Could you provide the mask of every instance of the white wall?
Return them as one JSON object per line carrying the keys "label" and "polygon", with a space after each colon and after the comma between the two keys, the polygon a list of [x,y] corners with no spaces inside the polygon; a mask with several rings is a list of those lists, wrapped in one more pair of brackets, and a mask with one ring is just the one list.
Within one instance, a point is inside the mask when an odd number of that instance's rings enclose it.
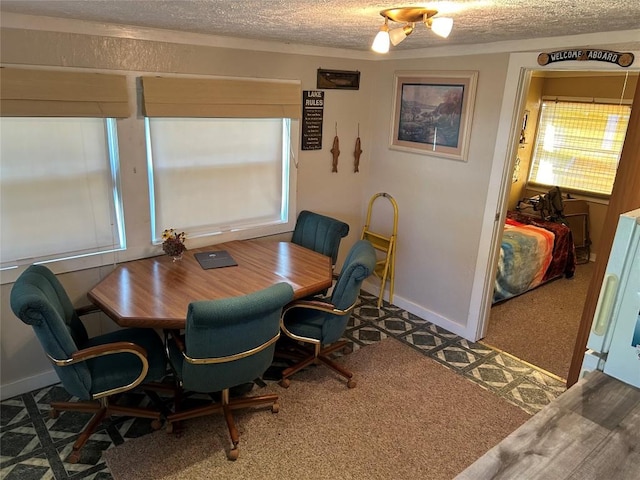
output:
{"label": "white wall", "polygon": [[[237,50],[195,42],[117,38],[85,33],[61,33],[10,27],[4,19],[0,46],[2,64],[117,70],[128,74],[131,93],[134,98],[136,76],[144,72],[274,78],[301,80],[303,90],[315,90],[317,68],[361,71],[360,90],[325,90],[323,150],[299,152],[297,210],[310,209],[348,221],[352,230],[341,246],[338,266],[360,233],[370,197],[377,192],[392,193],[399,205],[399,229],[394,303],[443,327],[471,339],[477,326],[471,321],[483,292],[478,290],[486,272],[486,261],[496,204],[495,183],[507,155],[495,150],[505,148],[505,135],[501,107],[508,117],[514,106],[502,107],[504,92],[515,90],[516,78],[508,81],[509,53],[484,53],[516,51],[510,46],[472,46],[451,48],[451,56],[442,52],[411,52],[413,59],[403,54],[383,59],[341,51],[304,54],[260,51]],[[479,72],[468,160],[463,162],[426,155],[401,152],[388,149],[393,90],[393,77],[396,70],[475,70]],[[0,278],[1,321],[0,395],[4,398],[56,381],[30,329],[15,318],[8,307],[11,284]],[[127,233],[130,247],[144,254],[153,251],[148,242],[149,222],[142,119],[138,109],[133,117],[119,122],[119,135]],[[85,293],[113,268],[101,267],[64,274],[59,277],[77,305],[87,304]],[[374,211],[373,231],[389,229],[391,211],[382,203],[381,210]],[[337,121],[341,150],[338,173],[331,173],[331,146]],[[359,173],[352,173],[353,150],[359,124],[363,150]],[[114,329],[112,322],[103,318],[90,321],[93,333]],[[538,46],[549,50],[554,41],[545,41]]]}
{"label": "white wall", "polygon": [[[458,334],[464,334],[468,313],[484,205],[495,140],[508,59],[508,54],[493,54],[444,58],[417,59],[385,62],[378,69],[373,95],[377,109],[372,126],[371,181],[366,187],[365,197],[379,191],[385,191],[393,195],[399,206],[399,217],[396,266],[396,291],[394,303]],[[468,160],[464,162],[425,154],[409,153],[388,149],[393,94],[394,72],[407,70],[432,71],[478,71],[478,83],[471,132]]]}

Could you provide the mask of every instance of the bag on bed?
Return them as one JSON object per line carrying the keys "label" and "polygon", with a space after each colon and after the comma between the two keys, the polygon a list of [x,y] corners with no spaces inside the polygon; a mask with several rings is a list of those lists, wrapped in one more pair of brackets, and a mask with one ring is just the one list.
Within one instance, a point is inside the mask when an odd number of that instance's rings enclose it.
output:
{"label": "bag on bed", "polygon": [[534,204],[534,210],[540,211],[541,217],[545,220],[561,223],[566,223],[563,212],[564,208],[561,190],[557,186],[549,190],[547,194],[539,196],[539,200],[535,206]]}

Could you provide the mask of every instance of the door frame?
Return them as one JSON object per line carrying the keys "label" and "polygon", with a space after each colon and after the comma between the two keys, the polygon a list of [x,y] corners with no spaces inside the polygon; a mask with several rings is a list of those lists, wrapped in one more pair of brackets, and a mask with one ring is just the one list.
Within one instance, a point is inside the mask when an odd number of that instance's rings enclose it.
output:
{"label": "door frame", "polygon": [[638,81],[636,87],[627,131],[615,179],[614,186],[605,218],[593,275],[590,282],[577,336],[567,380],[567,387],[573,386],[579,379],[585,350],[599,295],[613,242],[620,214],[633,209],[640,208],[640,81]]}
{"label": "door frame", "polygon": [[[523,114],[532,71],[590,71],[605,72],[610,71],[618,73],[626,71],[640,72],[640,66],[636,65],[623,69],[616,65],[603,64],[599,62],[569,61],[542,67],[537,62],[538,53],[529,52],[510,54],[492,164],[486,202],[484,212],[475,273],[471,297],[468,322],[468,331],[475,331],[475,340],[483,338],[487,332],[497,263],[513,170],[517,152],[521,118]],[[578,351],[581,347],[579,337],[574,350],[574,359],[583,353]],[[601,252],[603,258],[608,258],[609,250]],[[636,64],[640,58],[640,52],[635,51]],[[636,96],[634,100],[634,107],[640,100]],[[583,313],[582,323],[588,323]],[[581,331],[585,328],[581,324]]]}

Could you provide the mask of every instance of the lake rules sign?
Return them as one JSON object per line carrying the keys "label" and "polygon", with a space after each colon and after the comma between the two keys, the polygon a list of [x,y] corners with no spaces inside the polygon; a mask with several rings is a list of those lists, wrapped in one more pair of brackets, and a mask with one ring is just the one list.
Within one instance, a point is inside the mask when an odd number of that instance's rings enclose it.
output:
{"label": "lake rules sign", "polygon": [[324,97],[324,91],[312,90],[310,91],[303,91],[303,106],[302,129],[302,150],[318,150],[322,149],[322,135],[323,119]]}
{"label": "lake rules sign", "polygon": [[628,67],[634,62],[634,54],[629,52],[623,53],[613,51],[597,49],[569,49],[545,53],[540,53],[537,60],[539,65],[543,66],[552,63],[564,61],[598,61],[616,64],[622,67]]}

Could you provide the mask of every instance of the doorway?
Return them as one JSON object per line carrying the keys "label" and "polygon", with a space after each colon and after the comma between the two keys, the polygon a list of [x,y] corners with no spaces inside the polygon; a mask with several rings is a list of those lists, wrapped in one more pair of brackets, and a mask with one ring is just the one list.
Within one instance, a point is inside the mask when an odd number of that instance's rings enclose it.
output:
{"label": "doorway", "polygon": [[[509,95],[513,95],[515,107],[512,112],[511,122],[508,124],[509,140],[504,146],[504,153],[511,152],[503,162],[499,179],[498,172],[492,172],[493,180],[500,181],[500,191],[495,199],[499,214],[495,214],[493,234],[491,244],[492,253],[489,257],[487,274],[485,278],[484,313],[484,321],[478,321],[478,338],[485,338],[489,330],[492,309],[491,302],[493,288],[492,281],[496,263],[496,252],[499,248],[502,235],[502,227],[509,205],[512,189],[513,171],[518,153],[518,144],[520,140],[522,114],[527,108],[526,98],[532,82],[540,70],[532,66],[527,67],[526,54],[514,54],[514,57],[522,57],[510,63],[511,76],[520,76],[518,88],[511,91],[505,90],[505,101]],[[613,73],[625,75],[626,71],[607,69],[606,67],[593,70],[582,69],[572,70],[551,70],[557,75],[578,75],[609,76]],[[579,324],[585,301],[585,287],[583,286],[580,300],[577,303],[572,314]],[[564,347],[568,357],[572,356],[575,345],[576,337],[575,332]],[[606,216],[606,204],[600,202],[599,211],[595,216],[597,222]],[[521,176],[526,177],[528,165],[524,168],[521,164]],[[637,79],[638,69],[627,72]],[[589,276],[584,284],[588,284],[590,272],[586,271],[582,276]],[[539,312],[540,316],[553,315],[549,310],[547,313]],[[628,88],[633,96],[635,85]],[[507,128],[506,121],[501,127],[505,132]],[[503,114],[508,108],[508,104],[503,106]],[[594,264],[590,264],[581,270],[586,270]],[[566,372],[559,377],[568,378]],[[491,199],[488,199],[487,205],[489,209]],[[548,286],[553,288],[553,281]],[[563,282],[562,278],[555,282]],[[496,154],[500,153],[497,146]],[[545,69],[545,75],[550,72]],[[482,320],[482,310],[479,318]]]}
{"label": "doorway", "polygon": [[[563,379],[567,377],[588,288],[593,270],[593,257],[586,263],[579,263],[575,268],[575,273],[571,279],[559,278],[514,298],[492,306],[489,317],[489,326],[484,342]],[[625,72],[601,74],[569,71],[557,72],[533,71],[526,99],[523,127],[519,135],[519,142],[513,178],[508,196],[507,211],[514,213],[520,204],[522,214],[535,216],[537,222],[542,220],[540,213],[533,210],[531,206],[519,201],[545,193],[542,189],[532,189],[526,184],[536,135],[536,121],[539,117],[541,99],[552,100],[561,100],[565,98],[617,103],[631,104],[636,79]],[[587,214],[584,218],[588,223],[590,235],[594,237],[596,247],[607,208],[606,200],[574,193],[570,196],[576,200],[564,201],[567,209],[576,202],[584,204]],[[574,240],[580,237],[574,223]],[[605,96],[600,101],[598,95]]]}

